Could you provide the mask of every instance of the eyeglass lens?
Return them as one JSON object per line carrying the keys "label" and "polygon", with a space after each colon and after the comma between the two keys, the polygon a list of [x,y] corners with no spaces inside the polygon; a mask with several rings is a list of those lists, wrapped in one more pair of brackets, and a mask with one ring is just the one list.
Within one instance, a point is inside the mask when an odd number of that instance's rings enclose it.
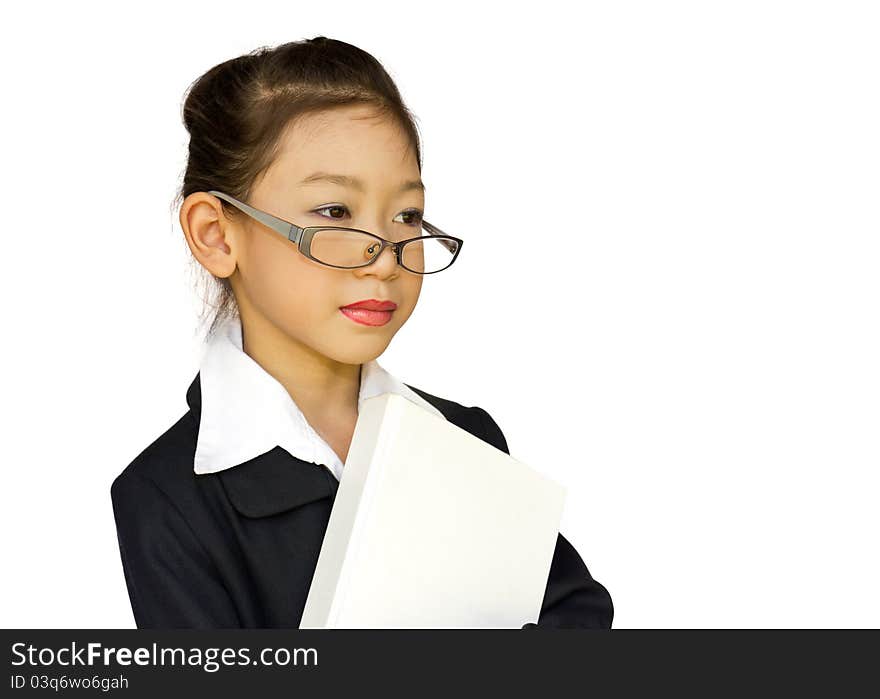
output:
{"label": "eyeglass lens", "polygon": [[[309,252],[316,259],[327,264],[343,267],[357,267],[365,265],[377,255],[382,247],[380,241],[373,237],[359,232],[339,229],[323,229],[316,232],[311,241]],[[416,273],[433,273],[443,270],[453,262],[458,245],[454,239],[442,237],[426,237],[422,240],[414,241],[403,246],[401,258],[403,266]]]}

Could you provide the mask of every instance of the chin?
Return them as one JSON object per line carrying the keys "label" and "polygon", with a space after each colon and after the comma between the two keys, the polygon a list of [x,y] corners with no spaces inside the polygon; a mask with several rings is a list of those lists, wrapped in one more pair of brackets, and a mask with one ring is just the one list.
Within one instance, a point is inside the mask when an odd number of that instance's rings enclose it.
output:
{"label": "chin", "polygon": [[388,348],[392,334],[376,334],[372,337],[351,333],[346,336],[341,337],[323,352],[328,357],[338,362],[348,364],[361,364],[377,358]]}

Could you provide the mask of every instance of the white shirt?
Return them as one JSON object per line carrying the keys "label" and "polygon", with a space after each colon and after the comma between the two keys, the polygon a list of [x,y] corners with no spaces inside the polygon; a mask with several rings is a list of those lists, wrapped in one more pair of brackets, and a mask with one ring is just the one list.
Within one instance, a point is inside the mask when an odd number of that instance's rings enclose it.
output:
{"label": "white shirt", "polygon": [[[242,350],[242,329],[240,319],[236,317],[219,327],[203,352],[200,368],[201,412],[193,471],[198,474],[212,473],[238,465],[279,446],[300,460],[327,466],[340,480],[344,464],[330,446],[312,427],[282,384]],[[438,416],[446,418],[440,411],[380,366],[375,359],[362,365],[358,407],[368,398],[388,392],[400,395]]]}

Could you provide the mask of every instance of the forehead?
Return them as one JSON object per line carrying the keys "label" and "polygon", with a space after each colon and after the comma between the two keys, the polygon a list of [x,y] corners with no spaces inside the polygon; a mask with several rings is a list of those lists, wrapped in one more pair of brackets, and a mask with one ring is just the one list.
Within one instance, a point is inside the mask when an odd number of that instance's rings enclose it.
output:
{"label": "forehead", "polygon": [[[404,131],[391,116],[377,114],[375,108],[360,105],[342,107],[307,115],[295,121],[282,133],[276,158],[271,168],[287,182],[298,184],[314,172],[342,173],[358,179],[375,188],[393,187],[403,180],[419,178],[419,168],[415,152]],[[325,182],[302,186],[324,186]]]}

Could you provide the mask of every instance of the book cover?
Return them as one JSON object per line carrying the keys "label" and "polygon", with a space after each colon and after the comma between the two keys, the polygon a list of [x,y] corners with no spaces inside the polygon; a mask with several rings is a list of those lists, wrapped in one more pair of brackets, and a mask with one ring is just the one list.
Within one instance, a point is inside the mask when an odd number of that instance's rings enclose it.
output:
{"label": "book cover", "polygon": [[558,534],[566,488],[456,425],[395,394],[387,393],[363,401],[299,628],[516,628],[538,619]]}

